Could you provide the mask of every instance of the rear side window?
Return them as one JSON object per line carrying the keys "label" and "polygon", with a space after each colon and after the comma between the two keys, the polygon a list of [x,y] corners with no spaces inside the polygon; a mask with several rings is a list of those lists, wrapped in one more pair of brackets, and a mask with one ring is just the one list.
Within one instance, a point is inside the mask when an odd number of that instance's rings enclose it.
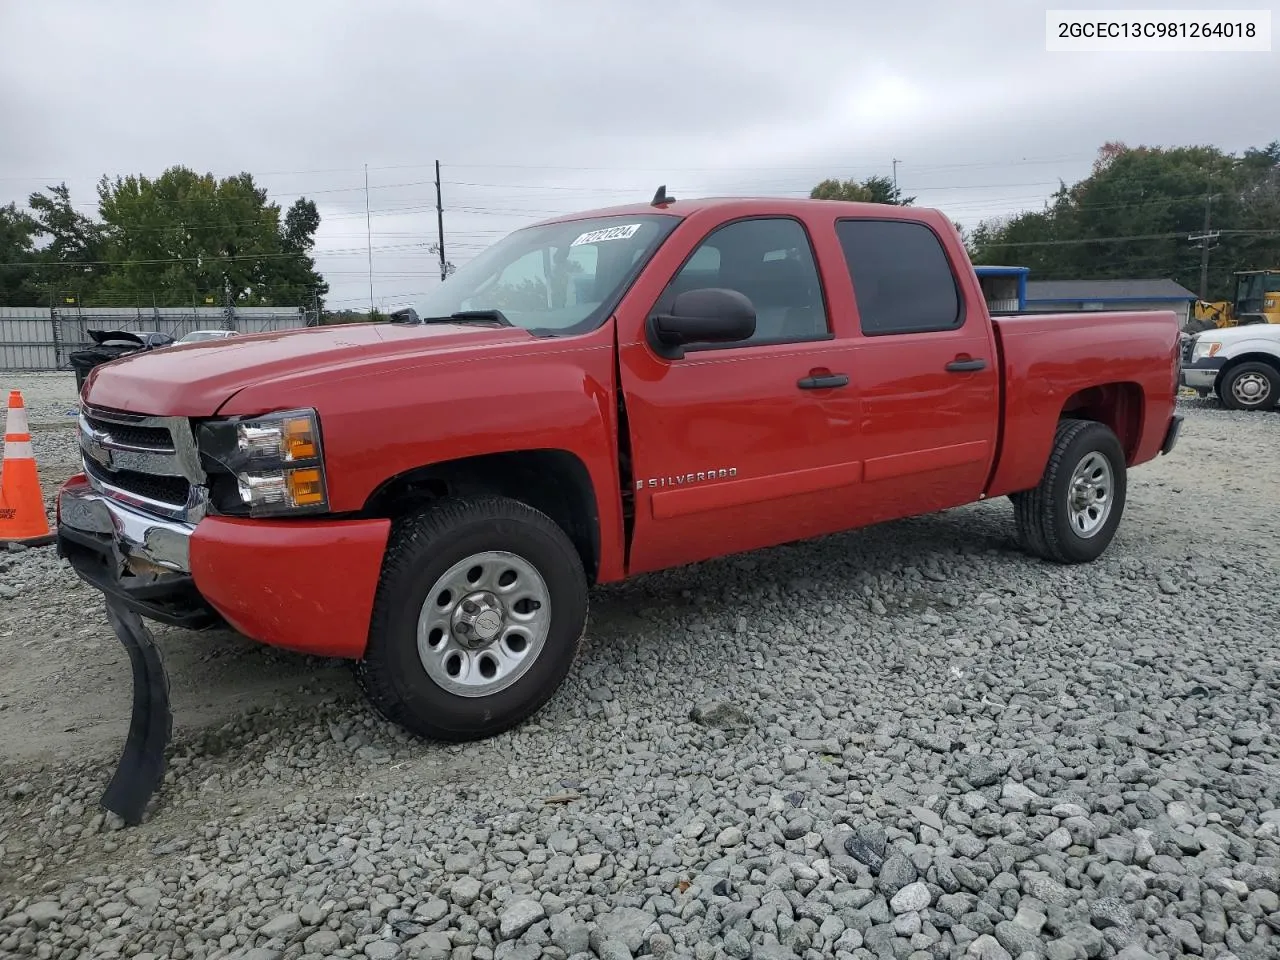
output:
{"label": "rear side window", "polygon": [[837,222],[836,230],[852,280],[863,334],[867,336],[947,331],[959,328],[964,322],[962,303],[953,273],[940,240],[930,229],[922,224],[903,221],[843,220]]}

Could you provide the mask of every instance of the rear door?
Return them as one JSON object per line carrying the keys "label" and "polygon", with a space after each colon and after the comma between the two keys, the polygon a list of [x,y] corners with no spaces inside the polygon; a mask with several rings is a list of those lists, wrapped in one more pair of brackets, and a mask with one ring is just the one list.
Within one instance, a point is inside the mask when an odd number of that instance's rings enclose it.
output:
{"label": "rear door", "polygon": [[863,521],[874,522],[939,510],[977,500],[982,494],[995,452],[999,413],[999,365],[990,321],[983,309],[968,304],[957,277],[957,268],[938,234],[924,222],[899,219],[843,218],[836,221],[836,232],[852,284],[860,336],[854,366],[861,405],[860,448],[864,460]]}
{"label": "rear door", "polygon": [[[812,239],[801,220],[788,216],[748,216],[693,235],[672,265],[673,278],[656,298],[631,298],[629,315],[619,317],[619,361],[631,449],[633,532],[628,571],[638,573],[798,539],[842,528],[850,523],[850,488],[858,482],[858,399],[852,383],[853,340],[833,334],[831,305],[819,273]],[[656,354],[643,335],[645,316],[667,309],[678,292],[705,287],[730,288],[744,293],[755,305],[758,329],[750,340],[730,345],[690,347],[682,359],[668,360]]]}

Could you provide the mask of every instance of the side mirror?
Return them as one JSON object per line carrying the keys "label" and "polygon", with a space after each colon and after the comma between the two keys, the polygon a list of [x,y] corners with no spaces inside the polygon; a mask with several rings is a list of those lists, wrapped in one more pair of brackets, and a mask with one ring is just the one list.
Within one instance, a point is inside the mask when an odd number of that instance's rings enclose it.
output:
{"label": "side mirror", "polygon": [[755,334],[756,316],[753,304],[746,296],[737,291],[720,288],[706,288],[683,292],[675,298],[669,314],[658,314],[650,317],[648,324],[649,340],[655,351],[666,359],[681,359],[684,355],[684,346],[693,343],[720,343],[746,340]]}

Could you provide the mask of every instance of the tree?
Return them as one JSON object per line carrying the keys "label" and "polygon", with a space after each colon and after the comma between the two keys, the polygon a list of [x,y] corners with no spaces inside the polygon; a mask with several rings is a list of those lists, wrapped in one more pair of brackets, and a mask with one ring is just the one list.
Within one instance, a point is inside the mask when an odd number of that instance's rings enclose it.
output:
{"label": "tree", "polygon": [[830,179],[826,179],[813,188],[810,193],[810,199],[819,199],[877,203],[908,206],[914,202],[915,197],[903,198],[891,178],[880,176],[871,176],[862,181]]}
{"label": "tree", "polygon": [[1031,267],[1033,279],[1171,278],[1194,291],[1200,290],[1200,246],[1188,238],[1203,230],[1207,204],[1213,231],[1221,231],[1209,259],[1208,290],[1211,299],[1228,299],[1234,292],[1234,271],[1280,266],[1280,143],[1246,151],[1240,158],[1208,146],[1156,148],[1111,142],[1101,147],[1089,176],[1070,186],[1062,183],[1044,209],[986,221],[971,232],[971,256],[980,264],[1013,263]]}
{"label": "tree", "polygon": [[34,239],[38,231],[38,225],[26,212],[19,210],[14,202],[0,208],[0,306],[29,306],[39,303],[38,288],[34,281],[35,271],[35,258]]}
{"label": "tree", "polygon": [[283,252],[293,253],[294,257],[282,257],[275,265],[277,276],[270,295],[276,303],[322,305],[330,286],[317,272],[311,253],[320,221],[320,216],[315,202],[305,198],[300,198],[291,205],[286,214],[281,239]]}
{"label": "tree", "polygon": [[35,282],[40,289],[72,291],[81,294],[97,289],[107,272],[104,255],[102,226],[72,207],[68,186],[63,183],[29,195],[28,204],[39,236],[45,242],[36,255]]}
{"label": "tree", "polygon": [[201,175],[177,165],[154,179],[140,176],[100,180],[98,192],[107,260],[115,261],[102,286],[117,295],[185,303],[212,295],[221,303],[228,288],[233,302],[240,305],[311,304],[314,293],[323,294],[329,289],[315,269],[310,253],[320,218],[313,201],[296,200],[281,224],[280,210],[246,172],[219,180],[209,173]]}

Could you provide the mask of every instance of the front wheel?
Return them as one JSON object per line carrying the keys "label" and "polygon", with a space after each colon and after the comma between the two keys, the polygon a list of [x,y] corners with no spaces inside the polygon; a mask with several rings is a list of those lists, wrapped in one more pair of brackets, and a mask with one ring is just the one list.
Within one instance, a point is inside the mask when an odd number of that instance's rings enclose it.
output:
{"label": "front wheel", "polygon": [[1126,458],[1117,436],[1105,425],[1094,421],[1065,419],[1059,423],[1049,460],[1039,485],[1035,489],[1012,495],[1019,540],[1028,553],[1053,562],[1074,564],[1094,561],[1108,548],[1123,515],[1127,490]]}
{"label": "front wheel", "polygon": [[1267,364],[1258,362],[1246,362],[1230,369],[1223,376],[1218,388],[1219,397],[1224,406],[1236,410],[1265,410],[1275,406],[1280,395],[1280,373]]}
{"label": "front wheel", "polygon": [[475,740],[501,733],[535,714],[557,690],[568,673],[586,626],[587,582],[581,559],[569,538],[551,518],[518,501],[499,497],[437,501],[424,511],[398,521],[393,530],[376,597],[366,655],[357,666],[357,677],[370,702],[383,716],[418,736],[452,742]]}

